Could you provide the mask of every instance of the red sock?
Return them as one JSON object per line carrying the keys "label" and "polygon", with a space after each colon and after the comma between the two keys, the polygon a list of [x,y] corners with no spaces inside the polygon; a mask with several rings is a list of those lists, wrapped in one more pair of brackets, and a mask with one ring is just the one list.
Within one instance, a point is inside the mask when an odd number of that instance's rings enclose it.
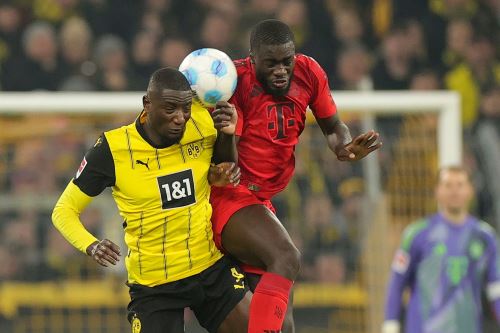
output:
{"label": "red sock", "polygon": [[272,273],[264,273],[261,278],[256,288],[251,301],[249,312],[249,316],[248,333],[279,333],[281,329],[286,314],[289,295],[293,282],[280,275]]}

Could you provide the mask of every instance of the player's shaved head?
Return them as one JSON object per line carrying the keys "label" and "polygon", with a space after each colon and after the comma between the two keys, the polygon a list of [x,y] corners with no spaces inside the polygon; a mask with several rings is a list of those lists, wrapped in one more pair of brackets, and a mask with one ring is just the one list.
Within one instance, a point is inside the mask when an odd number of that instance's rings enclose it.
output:
{"label": "player's shaved head", "polygon": [[185,76],[178,70],[174,68],[168,67],[164,67],[154,72],[151,77],[148,85],[147,92],[160,92],[166,89],[174,90],[179,91],[192,91],[189,83]]}
{"label": "player's shaved head", "polygon": [[261,22],[254,26],[251,31],[250,40],[250,51],[258,50],[261,45],[280,45],[285,44],[290,42],[294,42],[294,37],[293,33],[287,24],[275,19],[268,19]]}

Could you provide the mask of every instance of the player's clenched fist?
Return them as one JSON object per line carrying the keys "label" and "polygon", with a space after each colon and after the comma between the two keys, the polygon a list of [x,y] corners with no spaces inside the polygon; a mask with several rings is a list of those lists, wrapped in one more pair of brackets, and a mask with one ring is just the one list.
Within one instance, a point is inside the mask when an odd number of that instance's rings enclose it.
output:
{"label": "player's clenched fist", "polygon": [[104,267],[108,267],[108,264],[116,265],[117,261],[118,261],[121,254],[120,249],[116,244],[111,241],[107,239],[104,239],[100,241],[96,241],[87,247],[86,252],[90,256],[98,263]]}
{"label": "player's clenched fist", "polygon": [[235,129],[237,121],[237,112],[233,104],[223,101],[219,101],[216,105],[214,111],[212,112],[212,116],[214,123],[215,128],[220,131],[226,134],[231,135],[235,135]]}
{"label": "player's clenched fist", "polygon": [[225,186],[231,184],[234,186],[238,185],[240,180],[241,174],[240,169],[235,163],[231,162],[223,162],[216,165],[210,166],[208,178],[210,184],[214,186]]}

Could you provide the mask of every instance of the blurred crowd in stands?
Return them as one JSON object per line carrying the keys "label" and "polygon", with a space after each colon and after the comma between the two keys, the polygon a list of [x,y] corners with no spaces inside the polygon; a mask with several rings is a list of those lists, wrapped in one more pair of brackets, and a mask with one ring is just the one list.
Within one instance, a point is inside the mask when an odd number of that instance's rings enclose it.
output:
{"label": "blurred crowd in stands", "polygon": [[[499,138],[500,128],[500,0],[180,0],[1,0],[0,5],[0,91],[30,91],[34,90],[65,91],[144,91],[151,72],[162,66],[177,66],[190,51],[202,47],[220,48],[234,58],[248,56],[248,31],[258,21],[268,18],[277,18],[289,24],[295,33],[297,50],[315,58],[327,72],[332,90],[456,90],[462,97],[465,162],[473,173],[479,195],[473,211],[495,226],[500,224],[493,205],[500,200],[498,177],[491,179],[500,168],[493,160],[500,154]],[[278,211],[292,231],[292,235],[304,254],[303,280],[322,282],[343,283],[356,279],[359,263],[360,241],[366,222],[360,214],[364,191],[361,164],[338,163],[332,153],[309,157],[315,164],[306,164],[305,154],[299,150],[297,174],[287,193],[276,200]],[[50,210],[18,209],[0,206],[0,280],[41,280],[57,277],[84,277],[102,274],[91,262],[71,248],[50,225]],[[67,132],[46,140],[22,139],[23,133],[15,140],[0,140],[0,195],[33,195],[41,198],[59,194],[73,174],[92,138]],[[82,218],[90,229],[99,234],[101,225],[107,222],[98,209],[90,209]],[[397,137],[398,130],[390,130],[400,122],[380,123],[386,152]],[[321,146],[323,137],[318,131],[304,138],[309,147]],[[48,120],[52,130],[68,125],[62,117]],[[37,123],[37,119],[27,117],[24,124]],[[354,134],[360,130],[353,121]]]}

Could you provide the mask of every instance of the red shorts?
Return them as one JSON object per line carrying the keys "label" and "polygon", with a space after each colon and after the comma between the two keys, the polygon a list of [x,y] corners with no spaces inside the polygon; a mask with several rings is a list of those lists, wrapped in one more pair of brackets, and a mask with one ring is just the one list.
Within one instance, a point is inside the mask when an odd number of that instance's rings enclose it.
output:
{"label": "red shorts", "polygon": [[[212,187],[211,191],[210,202],[213,208],[212,219],[212,227],[216,246],[222,251],[224,251],[221,238],[222,232],[230,217],[239,210],[245,207],[258,204],[266,206],[268,208],[275,214],[276,212],[270,200],[265,200],[257,198],[254,193],[245,186],[241,184],[235,187],[230,186],[224,187]],[[247,272],[251,272],[261,274],[265,272],[261,269],[242,264],[242,268]]]}

